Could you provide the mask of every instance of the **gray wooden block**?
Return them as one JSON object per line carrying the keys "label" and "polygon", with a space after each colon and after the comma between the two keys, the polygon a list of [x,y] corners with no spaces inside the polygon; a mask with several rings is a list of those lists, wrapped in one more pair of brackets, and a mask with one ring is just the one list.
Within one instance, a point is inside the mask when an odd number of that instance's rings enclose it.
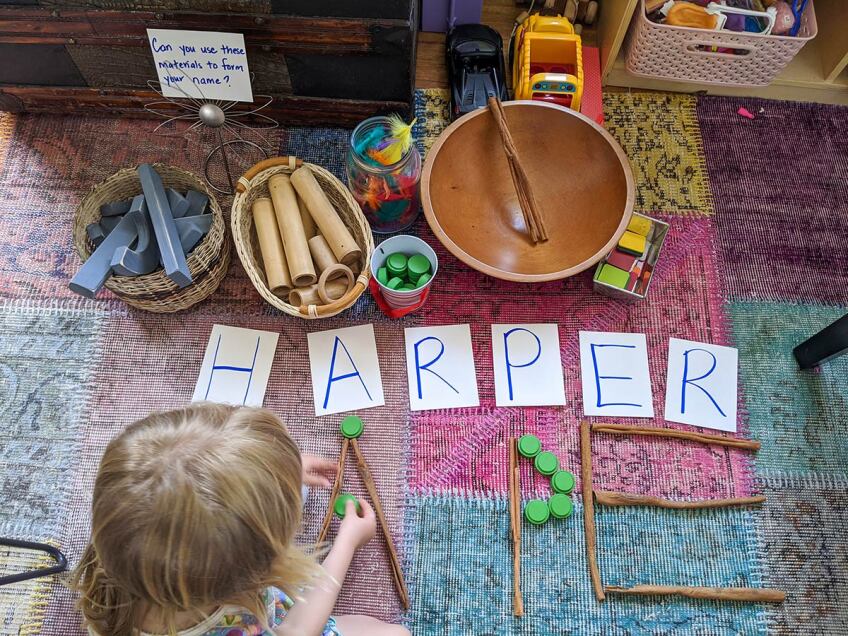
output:
{"label": "gray wooden block", "polygon": [[137,237],[137,217],[142,212],[134,211],[126,214],[118,225],[100,244],[82,266],[70,282],[68,287],[74,292],[89,298],[93,298],[103,285],[111,273],[111,261],[115,251],[119,248],[129,246]]}
{"label": "gray wooden block", "polygon": [[171,208],[172,215],[175,219],[185,216],[187,211],[189,208],[189,203],[185,197],[175,190],[168,188],[166,192],[169,204]]}
{"label": "gray wooden block", "polygon": [[89,239],[95,246],[99,246],[105,238],[108,233],[104,229],[99,223],[92,223],[86,226],[86,232]]}
{"label": "gray wooden block", "polygon": [[191,190],[187,192],[186,197],[189,206],[185,216],[194,216],[203,214],[207,208],[209,197],[204,193],[197,191]]}
{"label": "gray wooden block", "polygon": [[[105,217],[101,218],[100,225],[105,235],[108,235],[118,224],[123,216],[112,216],[110,217]],[[143,196],[142,199],[143,202]]]}
{"label": "gray wooden block", "polygon": [[150,164],[142,164],[137,168],[152,224],[158,244],[162,262],[166,275],[180,287],[184,287],[192,283],[192,276],[188,267],[176,227],[161,178]]}
{"label": "gray wooden block", "polygon": [[148,209],[145,203],[139,215],[133,214],[136,223],[137,241],[134,248],[128,245],[117,248],[114,253],[110,264],[114,273],[123,276],[136,276],[151,273],[159,266],[160,257],[157,243],[150,222]]}
{"label": "gray wooden block", "polygon": [[115,201],[101,205],[100,212],[102,217],[106,217],[123,215],[129,211],[131,204],[131,199],[125,199],[127,200]]}
{"label": "gray wooden block", "polygon": [[211,226],[213,218],[211,214],[206,215],[190,216],[175,220],[176,225],[179,233],[182,246],[186,254],[187,254],[196,246],[209,230]]}

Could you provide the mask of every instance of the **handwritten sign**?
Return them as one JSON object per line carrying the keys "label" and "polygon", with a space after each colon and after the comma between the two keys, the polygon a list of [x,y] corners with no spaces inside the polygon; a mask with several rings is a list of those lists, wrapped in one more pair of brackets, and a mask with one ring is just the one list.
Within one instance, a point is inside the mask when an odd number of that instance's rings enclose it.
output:
{"label": "handwritten sign", "polygon": [[737,398],[738,352],[735,348],[671,338],[669,343],[665,413],[665,420],[731,432],[737,432]]}
{"label": "handwritten sign", "polygon": [[405,329],[405,339],[410,405],[412,411],[436,409],[480,406],[469,324],[445,326],[409,328]]}
{"label": "handwritten sign", "polygon": [[558,324],[492,324],[492,347],[496,400],[496,406],[536,406],[565,404],[564,383],[559,341]]}
{"label": "handwritten sign", "polygon": [[230,404],[262,407],[278,340],[278,333],[215,324],[212,329],[193,397],[193,401],[211,401]]}
{"label": "handwritten sign", "polygon": [[632,333],[616,333],[579,331],[583,403],[585,416],[613,416],[654,417],[648,361],[646,338],[644,334]]}
{"label": "handwritten sign", "polygon": [[167,97],[253,102],[252,90],[243,34],[177,30],[147,29],[148,36],[163,95]]}
{"label": "handwritten sign", "polygon": [[307,337],[316,416],[325,415],[379,406],[385,403],[373,325],[368,324],[326,331],[309,333]]}

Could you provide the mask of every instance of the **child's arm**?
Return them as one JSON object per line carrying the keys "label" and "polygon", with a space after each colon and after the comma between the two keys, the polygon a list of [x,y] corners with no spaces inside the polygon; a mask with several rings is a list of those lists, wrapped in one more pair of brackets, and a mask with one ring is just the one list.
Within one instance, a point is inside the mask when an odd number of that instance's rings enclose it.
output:
{"label": "child's arm", "polygon": [[314,588],[307,590],[288,612],[280,626],[276,628],[274,633],[278,636],[321,636],[335,604],[343,581],[346,575],[355,551],[374,537],[376,530],[376,520],[374,511],[364,499],[358,499],[363,516],[357,514],[353,501],[347,501],[345,516],[340,525],[336,540],[332,548],[323,562],[323,568],[327,576],[322,577]]}

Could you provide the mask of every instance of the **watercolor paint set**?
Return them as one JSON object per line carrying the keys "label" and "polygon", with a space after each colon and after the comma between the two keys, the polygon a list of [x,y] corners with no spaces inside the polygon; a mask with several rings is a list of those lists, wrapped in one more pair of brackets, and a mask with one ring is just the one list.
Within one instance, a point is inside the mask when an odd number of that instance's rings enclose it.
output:
{"label": "watercolor paint set", "polygon": [[625,232],[619,240],[618,244],[606,258],[599,262],[594,273],[593,284],[595,291],[619,299],[632,301],[643,300],[647,295],[654,272],[670,224],[634,212]]}

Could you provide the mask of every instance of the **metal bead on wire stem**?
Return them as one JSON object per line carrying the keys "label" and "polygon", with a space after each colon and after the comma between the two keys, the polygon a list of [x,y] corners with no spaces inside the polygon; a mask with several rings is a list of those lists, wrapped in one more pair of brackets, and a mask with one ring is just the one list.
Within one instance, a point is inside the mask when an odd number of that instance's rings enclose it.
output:
{"label": "metal bead on wire stem", "polygon": [[[170,85],[183,96],[175,98],[165,95],[159,82],[149,81],[147,85],[163,99],[146,104],[144,109],[166,119],[153,130],[157,132],[165,126],[178,121],[192,121],[185,135],[203,126],[215,131],[217,145],[209,151],[204,161],[204,176],[210,187],[222,194],[233,194],[238,175],[233,174],[229,153],[237,147],[257,149],[267,159],[272,145],[259,131],[276,129],[279,125],[275,120],[260,112],[269,106],[273,99],[270,95],[255,95],[256,100],[264,102],[257,107],[244,110],[236,108],[239,102],[206,99],[200,87],[196,87],[200,97],[190,95],[177,84]],[[219,187],[210,177],[210,166],[219,152],[227,181],[226,187]],[[248,133],[255,136],[259,143],[245,138],[242,133]],[[224,131],[233,137],[225,141]],[[242,121],[249,117],[252,125]],[[179,69],[187,79],[185,72]]]}

